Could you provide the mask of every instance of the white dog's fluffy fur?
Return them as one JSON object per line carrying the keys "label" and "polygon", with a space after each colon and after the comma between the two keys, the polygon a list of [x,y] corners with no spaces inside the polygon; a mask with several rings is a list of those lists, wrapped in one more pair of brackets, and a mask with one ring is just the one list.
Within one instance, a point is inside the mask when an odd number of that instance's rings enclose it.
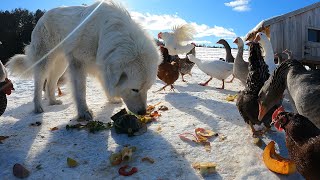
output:
{"label": "white dog's fluffy fur", "polygon": [[[86,92],[86,80],[87,74],[95,75],[101,82],[106,92],[109,101],[118,103],[121,97],[131,112],[139,114],[145,113],[147,97],[147,92],[156,79],[157,68],[161,60],[161,55],[152,37],[145,32],[139,25],[132,20],[128,12],[118,5],[111,1],[104,2],[83,25],[61,46],[41,62],[33,68],[35,86],[34,95],[34,100],[35,112],[39,113],[43,112],[41,100],[42,98],[42,85],[47,77],[47,91],[50,105],[61,104],[61,101],[55,99],[54,94],[58,79],[65,71],[69,66],[71,83],[73,84],[73,92],[77,107],[79,118],[89,120],[93,118],[92,114],[87,105],[85,96]],[[83,6],[65,7],[56,8],[46,12],[38,22],[32,33],[31,42],[25,49],[25,55],[17,55],[12,58],[8,66],[10,70],[21,72],[35,63],[51,50],[88,16],[99,3],[98,2],[88,7]]]}

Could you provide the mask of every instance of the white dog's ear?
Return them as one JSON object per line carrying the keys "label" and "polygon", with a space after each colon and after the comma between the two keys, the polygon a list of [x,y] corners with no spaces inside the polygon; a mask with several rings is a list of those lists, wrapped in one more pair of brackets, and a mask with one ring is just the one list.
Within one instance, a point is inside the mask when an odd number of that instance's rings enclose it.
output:
{"label": "white dog's ear", "polygon": [[105,73],[106,73],[104,78],[105,78],[106,87],[109,95],[112,97],[119,96],[119,91],[118,87],[119,87],[123,84],[128,80],[128,75],[123,71],[122,70],[120,66],[116,65],[112,64],[114,65],[109,65]]}

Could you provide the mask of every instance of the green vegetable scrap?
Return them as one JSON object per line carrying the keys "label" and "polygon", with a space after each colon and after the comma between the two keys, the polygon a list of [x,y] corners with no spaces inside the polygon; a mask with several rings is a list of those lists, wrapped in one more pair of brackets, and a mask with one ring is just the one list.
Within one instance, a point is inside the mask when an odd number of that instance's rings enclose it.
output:
{"label": "green vegetable scrap", "polygon": [[113,123],[111,122],[105,123],[98,121],[91,121],[86,124],[83,124],[79,123],[74,125],[66,125],[66,129],[68,130],[72,129],[76,129],[80,130],[83,129],[87,129],[90,131],[88,132],[94,133],[98,131],[109,129],[111,129],[113,127]]}

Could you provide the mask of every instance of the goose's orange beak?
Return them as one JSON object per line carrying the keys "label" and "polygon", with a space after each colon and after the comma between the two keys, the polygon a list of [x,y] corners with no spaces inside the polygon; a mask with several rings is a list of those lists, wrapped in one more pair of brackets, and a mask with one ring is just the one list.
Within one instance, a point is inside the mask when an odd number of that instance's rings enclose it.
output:
{"label": "goose's orange beak", "polygon": [[259,111],[258,120],[261,121],[267,112],[266,107],[265,108],[262,104],[261,106],[261,103],[259,103]]}

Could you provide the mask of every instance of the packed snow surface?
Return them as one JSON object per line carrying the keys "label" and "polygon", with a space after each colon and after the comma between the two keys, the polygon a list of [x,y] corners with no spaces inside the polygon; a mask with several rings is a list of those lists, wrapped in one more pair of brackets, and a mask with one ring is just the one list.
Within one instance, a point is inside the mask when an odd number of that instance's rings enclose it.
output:
{"label": "packed snow surface", "polygon": [[[17,77],[10,77],[13,81],[16,90],[8,98],[8,106],[6,111],[0,118],[0,136],[9,136],[0,146],[0,179],[15,179],[12,172],[12,168],[15,163],[20,163],[30,171],[29,179],[125,179],[117,173],[119,168],[126,164],[138,168],[138,172],[126,179],[143,179],[154,180],[161,179],[165,180],[180,179],[231,179],[303,179],[298,173],[288,176],[276,174],[267,169],[262,160],[262,153],[265,145],[261,148],[254,144],[250,128],[243,120],[238,111],[234,102],[229,102],[224,99],[229,94],[233,95],[244,88],[237,79],[232,83],[226,83],[224,90],[218,90],[222,82],[214,79],[205,87],[197,85],[210,78],[195,66],[192,71],[192,77],[186,76],[187,84],[179,78],[174,85],[176,92],[168,91],[154,92],[164,85],[162,81],[157,80],[148,93],[148,104],[153,105],[159,103],[168,107],[168,111],[160,112],[162,116],[157,119],[159,120],[148,125],[148,131],[140,136],[129,137],[124,134],[116,134],[114,129],[101,131],[93,134],[85,130],[66,130],[66,124],[76,124],[76,111],[71,92],[70,86],[65,86],[61,89],[65,95],[57,99],[63,100],[63,105],[47,106],[48,102],[44,100],[44,113],[40,114],[33,113],[33,80],[24,80]],[[124,104],[109,104],[101,87],[96,78],[90,77],[87,80],[87,103],[94,113],[94,120],[105,122],[111,121],[110,117],[124,107]],[[204,146],[191,142],[184,141],[179,138],[179,134],[187,132],[192,133],[199,127],[215,131],[220,135],[210,139],[212,148],[210,152],[206,152]],[[133,153],[133,158],[131,162],[112,167],[108,159],[112,152],[117,152],[127,145],[135,146],[138,150]],[[288,156],[283,133],[275,131],[261,138],[266,145],[272,140],[276,141],[277,147],[282,156]],[[226,49],[196,48],[197,58],[206,60],[224,58]],[[196,170],[191,167],[194,162],[215,162],[217,166],[217,172],[207,176],[203,176]],[[74,168],[69,168],[67,164],[68,157],[76,160],[80,164]],[[140,161],[144,157],[149,157],[155,160],[154,164]],[[284,100],[286,109],[290,111],[290,106],[287,100]],[[41,126],[29,126],[37,121],[41,122]],[[248,59],[248,54],[245,50],[244,59]],[[233,55],[236,56],[237,50],[232,50]],[[58,127],[57,131],[50,131],[54,127]]]}

